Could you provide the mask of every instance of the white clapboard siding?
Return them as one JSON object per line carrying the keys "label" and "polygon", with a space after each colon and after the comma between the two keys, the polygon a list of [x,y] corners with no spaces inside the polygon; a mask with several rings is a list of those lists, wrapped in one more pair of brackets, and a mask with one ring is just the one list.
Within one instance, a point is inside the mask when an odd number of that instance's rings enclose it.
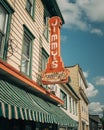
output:
{"label": "white clapboard siding", "polygon": [[[15,48],[12,56],[10,51],[8,52],[7,61],[10,64],[18,70],[20,71],[21,59],[22,50],[23,42],[23,33],[24,35],[23,25],[26,25],[27,27],[35,37],[35,39],[33,41],[33,48],[32,53],[33,51],[32,58],[32,78],[33,80],[37,80],[37,76],[40,75],[41,67],[41,48],[44,47],[44,48],[47,52],[49,55],[49,44],[48,42],[43,35],[44,27],[43,20],[44,8],[42,3],[41,0],[36,0],[35,2],[34,19],[30,16],[25,8],[26,6],[26,0],[8,0],[8,2],[14,10],[14,12],[12,16],[10,32],[10,38],[8,39],[12,39],[12,42],[10,43],[8,43],[14,47],[15,46],[16,46],[16,50]],[[40,43],[40,36],[41,38],[42,43]]]}

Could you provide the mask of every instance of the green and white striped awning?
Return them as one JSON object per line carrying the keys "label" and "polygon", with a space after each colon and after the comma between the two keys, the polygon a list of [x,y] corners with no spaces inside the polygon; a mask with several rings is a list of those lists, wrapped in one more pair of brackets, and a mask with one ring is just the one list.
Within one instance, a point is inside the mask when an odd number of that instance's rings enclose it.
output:
{"label": "green and white striped awning", "polygon": [[74,127],[78,126],[78,123],[67,115],[61,108],[53,104],[38,97],[29,93],[29,95],[33,101],[35,101],[41,108],[50,113],[53,115],[54,115],[55,119],[54,118],[55,122],[56,124],[58,121],[58,124],[62,124],[61,125]]}
{"label": "green and white striped awning", "polygon": [[0,79],[0,117],[3,116],[5,118],[12,119],[12,118],[16,119],[29,120],[46,123],[55,123],[60,125],[69,126],[76,126],[77,124],[77,122],[72,119],[64,112],[57,106],[51,103],[36,96],[30,93],[25,90],[24,90],[15,84],[12,83],[5,80]]}

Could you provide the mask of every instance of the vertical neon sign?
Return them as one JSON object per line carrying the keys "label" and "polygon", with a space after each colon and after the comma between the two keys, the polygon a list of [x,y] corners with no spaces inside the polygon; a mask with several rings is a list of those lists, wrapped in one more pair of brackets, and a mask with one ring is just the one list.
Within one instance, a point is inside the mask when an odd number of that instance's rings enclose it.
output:
{"label": "vertical neon sign", "polygon": [[64,65],[61,58],[60,53],[60,30],[62,23],[61,19],[57,16],[52,17],[49,21],[50,29],[50,54],[47,65],[45,71],[43,71],[42,76],[42,83],[45,84],[51,84],[60,83],[64,82],[63,83],[68,81],[68,77],[69,73],[67,69],[64,68]]}

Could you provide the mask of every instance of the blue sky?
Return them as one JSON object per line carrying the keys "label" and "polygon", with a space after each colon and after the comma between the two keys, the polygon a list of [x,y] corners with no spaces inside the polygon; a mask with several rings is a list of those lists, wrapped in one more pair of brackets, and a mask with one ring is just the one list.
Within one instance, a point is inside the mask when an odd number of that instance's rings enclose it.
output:
{"label": "blue sky", "polygon": [[79,64],[82,69],[87,81],[89,87],[87,91],[87,94],[90,102],[89,106],[89,110],[91,114],[102,114],[102,107],[104,107],[104,0],[57,0],[57,2],[64,18],[65,22],[61,29],[61,55],[65,66],[72,66],[76,64]]}

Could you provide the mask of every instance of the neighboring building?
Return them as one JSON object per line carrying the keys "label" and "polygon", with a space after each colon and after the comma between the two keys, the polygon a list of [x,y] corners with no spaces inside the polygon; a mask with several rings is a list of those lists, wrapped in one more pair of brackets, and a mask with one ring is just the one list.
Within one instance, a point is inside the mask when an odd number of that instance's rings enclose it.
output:
{"label": "neighboring building", "polygon": [[89,115],[89,130],[100,130],[102,128],[101,123],[99,117],[99,115]]}
{"label": "neighboring building", "polygon": [[88,99],[86,95],[86,90],[88,86],[87,85],[85,78],[81,69],[79,65],[74,65],[76,66],[67,67],[65,68],[69,69],[70,73],[70,80],[69,84],[70,84],[77,94],[79,96],[80,100],[78,104],[79,121],[79,130],[88,130],[89,128],[89,118],[88,107],[88,103],[89,103]]}
{"label": "neighboring building", "polygon": [[[59,16],[64,24],[64,21],[60,11],[56,2],[56,0],[0,0],[0,130],[41,130],[55,130],[73,127],[76,125],[76,121],[78,121],[78,116],[70,113],[71,117],[58,106],[59,104],[63,104],[63,101],[52,92],[49,91],[49,85],[42,85],[41,80],[41,72],[45,67],[49,53],[49,31],[48,20],[53,16]],[[73,99],[74,102],[77,106],[78,97],[70,88],[67,92],[66,90],[65,93],[70,91],[70,95],[69,99]],[[73,112],[77,114],[77,110],[73,108]],[[63,94],[64,90],[65,89],[61,90],[63,100]],[[75,120],[71,119],[75,117]],[[63,106],[64,108],[65,102]]]}
{"label": "neighboring building", "polygon": [[[78,130],[79,123],[79,119],[78,116],[79,118],[78,111],[78,104],[79,100],[80,100],[78,96],[75,92],[73,88],[67,83],[68,84],[60,84],[60,85],[58,84],[54,86],[55,88],[55,94],[64,101],[64,104],[60,106],[63,111],[73,119],[74,119],[72,126],[68,127],[68,130]],[[63,130],[66,130],[66,127],[63,127]],[[75,126],[74,124],[75,121]]]}

